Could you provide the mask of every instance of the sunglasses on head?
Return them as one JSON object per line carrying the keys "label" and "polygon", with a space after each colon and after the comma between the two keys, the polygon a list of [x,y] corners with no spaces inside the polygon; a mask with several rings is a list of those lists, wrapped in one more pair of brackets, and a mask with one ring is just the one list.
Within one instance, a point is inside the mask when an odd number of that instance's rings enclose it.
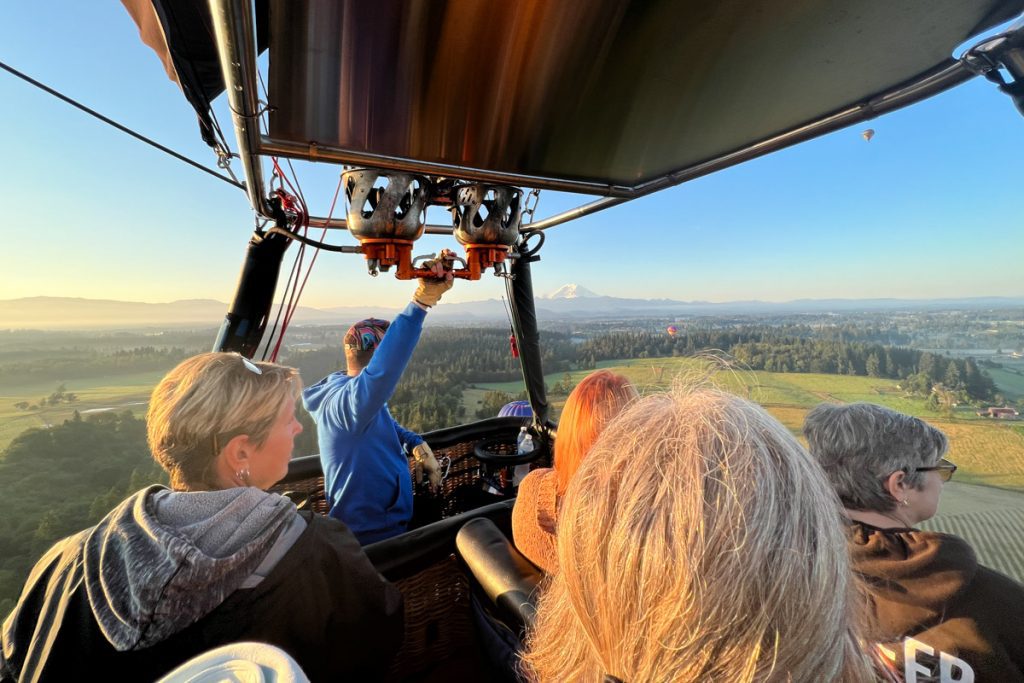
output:
{"label": "sunglasses on head", "polygon": [[952,478],[957,469],[956,465],[942,457],[936,465],[932,466],[914,468],[915,472],[937,471],[943,483],[949,482]]}
{"label": "sunglasses on head", "polygon": [[244,357],[240,357],[245,368],[254,373],[262,376],[263,372],[258,366],[248,359]]}

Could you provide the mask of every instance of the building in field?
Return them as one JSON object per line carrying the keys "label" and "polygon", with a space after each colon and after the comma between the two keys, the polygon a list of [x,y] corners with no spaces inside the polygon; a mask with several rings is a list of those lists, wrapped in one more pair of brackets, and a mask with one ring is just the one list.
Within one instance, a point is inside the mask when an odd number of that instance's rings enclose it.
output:
{"label": "building in field", "polygon": [[978,416],[987,417],[998,419],[1014,419],[1019,416],[1019,412],[1014,408],[1005,406],[1003,407],[995,407],[993,406],[981,411],[976,412]]}

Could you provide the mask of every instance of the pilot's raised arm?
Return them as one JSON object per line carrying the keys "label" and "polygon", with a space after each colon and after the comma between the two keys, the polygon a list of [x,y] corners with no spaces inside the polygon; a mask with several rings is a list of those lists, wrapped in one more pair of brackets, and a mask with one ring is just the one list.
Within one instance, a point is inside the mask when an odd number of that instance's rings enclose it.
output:
{"label": "pilot's raised arm", "polygon": [[439,259],[426,265],[435,272],[435,277],[421,279],[412,300],[392,322],[370,318],[355,323],[345,334],[344,343],[347,371],[331,374],[303,391],[303,403],[317,423],[320,454],[331,516],[346,523],[363,545],[403,533],[412,515],[413,496],[406,451],[414,456],[435,488],[439,482],[440,469],[429,447],[419,435],[400,427],[388,411],[387,402],[395,390],[418,342],[427,312],[453,284],[452,274]]}

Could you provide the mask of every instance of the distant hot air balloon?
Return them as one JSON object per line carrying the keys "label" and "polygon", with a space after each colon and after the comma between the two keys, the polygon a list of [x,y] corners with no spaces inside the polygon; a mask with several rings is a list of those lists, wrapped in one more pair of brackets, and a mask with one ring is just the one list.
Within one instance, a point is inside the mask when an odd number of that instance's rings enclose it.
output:
{"label": "distant hot air balloon", "polygon": [[666,330],[670,337],[675,337],[678,332],[678,328],[674,325],[669,325]]}
{"label": "distant hot air balloon", "polygon": [[863,139],[868,142],[872,139],[875,134],[874,129],[869,129],[864,130],[861,135]]}

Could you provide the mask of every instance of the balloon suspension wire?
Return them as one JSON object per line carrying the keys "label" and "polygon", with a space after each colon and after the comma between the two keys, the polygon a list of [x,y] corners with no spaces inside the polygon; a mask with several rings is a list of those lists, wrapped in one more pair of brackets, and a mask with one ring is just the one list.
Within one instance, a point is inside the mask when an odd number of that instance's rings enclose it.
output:
{"label": "balloon suspension wire", "polygon": [[[300,245],[293,260],[288,279],[285,285],[273,326],[265,344],[262,359],[266,361],[283,316],[284,322],[270,358],[272,362],[276,361],[286,328],[292,312],[291,302],[294,298],[294,290],[301,268],[305,251],[305,242],[300,240]],[[277,157],[271,157],[274,168],[273,178],[278,179],[281,184],[277,191],[279,198],[283,201],[290,198],[284,191],[285,186],[291,191],[298,217],[293,232],[297,233],[301,229],[304,237],[308,227],[308,208],[293,169],[289,163],[289,168],[296,178],[294,187],[291,181],[281,170]],[[259,121],[264,133],[268,131],[267,113],[270,109],[269,105],[262,108]],[[262,74],[258,69],[257,73],[265,102],[269,99]]]}

